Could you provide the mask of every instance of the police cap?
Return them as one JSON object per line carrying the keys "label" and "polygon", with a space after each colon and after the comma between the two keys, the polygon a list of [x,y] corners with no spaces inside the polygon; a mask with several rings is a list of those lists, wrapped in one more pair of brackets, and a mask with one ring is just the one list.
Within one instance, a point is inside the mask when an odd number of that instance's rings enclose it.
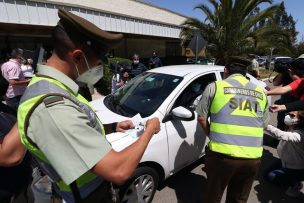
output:
{"label": "police cap", "polygon": [[246,55],[250,58],[256,58],[256,55],[254,54],[248,54]]}
{"label": "police cap", "polygon": [[107,55],[108,51],[116,47],[121,41],[124,35],[120,34],[113,34],[105,31],[101,29],[92,23],[87,20],[80,17],[72,13],[59,8],[58,13],[59,19],[58,26],[62,28],[70,36],[78,36],[80,42],[83,43],[92,49],[98,56],[100,58],[105,62],[107,62],[106,53]]}
{"label": "police cap", "polygon": [[226,65],[234,65],[242,68],[247,69],[248,66],[251,65],[251,61],[243,57],[237,56],[230,56],[228,59],[228,64]]}

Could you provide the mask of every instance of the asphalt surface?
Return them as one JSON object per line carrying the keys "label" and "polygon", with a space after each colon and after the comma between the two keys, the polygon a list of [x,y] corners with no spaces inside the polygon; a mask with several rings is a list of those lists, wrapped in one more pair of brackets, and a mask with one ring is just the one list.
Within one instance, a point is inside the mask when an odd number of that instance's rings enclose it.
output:
{"label": "asphalt surface", "polygon": [[[202,200],[204,191],[206,187],[206,174],[204,170],[204,164],[202,159],[174,175],[165,181],[160,188],[156,192],[152,203],[207,203]],[[262,163],[260,169],[254,182],[249,196],[248,203],[254,203],[258,202],[265,203],[304,203],[304,188],[301,190],[302,194],[297,198],[291,198],[285,195],[285,189],[276,186],[267,182],[263,179],[263,175],[265,171],[274,161],[278,160],[278,157],[275,146],[269,146],[273,139],[268,136],[265,136],[264,141],[264,150],[262,158]],[[270,124],[276,125],[276,114],[271,114]],[[225,192],[224,194],[221,202],[225,202]],[[273,102],[279,97],[273,97],[271,102]]]}

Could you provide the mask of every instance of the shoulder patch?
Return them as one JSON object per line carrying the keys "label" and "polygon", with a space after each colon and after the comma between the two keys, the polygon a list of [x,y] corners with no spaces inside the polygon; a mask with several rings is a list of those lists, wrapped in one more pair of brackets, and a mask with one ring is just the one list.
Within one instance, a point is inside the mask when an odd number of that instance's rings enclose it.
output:
{"label": "shoulder patch", "polygon": [[55,103],[59,103],[57,102],[63,103],[64,101],[63,97],[61,96],[52,96],[45,98],[43,101],[46,106],[49,106]]}

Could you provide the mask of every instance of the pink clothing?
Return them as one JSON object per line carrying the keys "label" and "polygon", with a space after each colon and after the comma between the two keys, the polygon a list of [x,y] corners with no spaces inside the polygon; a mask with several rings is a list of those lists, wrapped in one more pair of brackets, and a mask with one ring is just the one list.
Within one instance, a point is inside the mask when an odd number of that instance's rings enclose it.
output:
{"label": "pink clothing", "polygon": [[[4,63],[1,67],[2,74],[5,79],[9,81],[10,80],[17,80],[21,81],[26,79],[25,78],[22,72],[21,65],[20,63],[13,59],[10,59],[8,62]],[[9,98],[13,98],[19,95],[23,95],[24,92],[26,88],[27,84],[17,85],[12,85],[10,84],[7,90],[6,95]]]}

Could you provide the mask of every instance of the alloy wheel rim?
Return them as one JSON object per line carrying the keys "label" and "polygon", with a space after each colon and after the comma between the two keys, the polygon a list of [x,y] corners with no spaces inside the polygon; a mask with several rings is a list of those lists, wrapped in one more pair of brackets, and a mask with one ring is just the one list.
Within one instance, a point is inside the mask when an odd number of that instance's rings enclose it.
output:
{"label": "alloy wheel rim", "polygon": [[125,203],[132,203],[136,202],[141,203],[145,203],[149,202],[152,197],[153,192],[154,190],[155,184],[152,176],[150,175],[144,174],[146,175],[142,175],[135,179],[132,183],[128,188],[125,193],[122,202]]}

